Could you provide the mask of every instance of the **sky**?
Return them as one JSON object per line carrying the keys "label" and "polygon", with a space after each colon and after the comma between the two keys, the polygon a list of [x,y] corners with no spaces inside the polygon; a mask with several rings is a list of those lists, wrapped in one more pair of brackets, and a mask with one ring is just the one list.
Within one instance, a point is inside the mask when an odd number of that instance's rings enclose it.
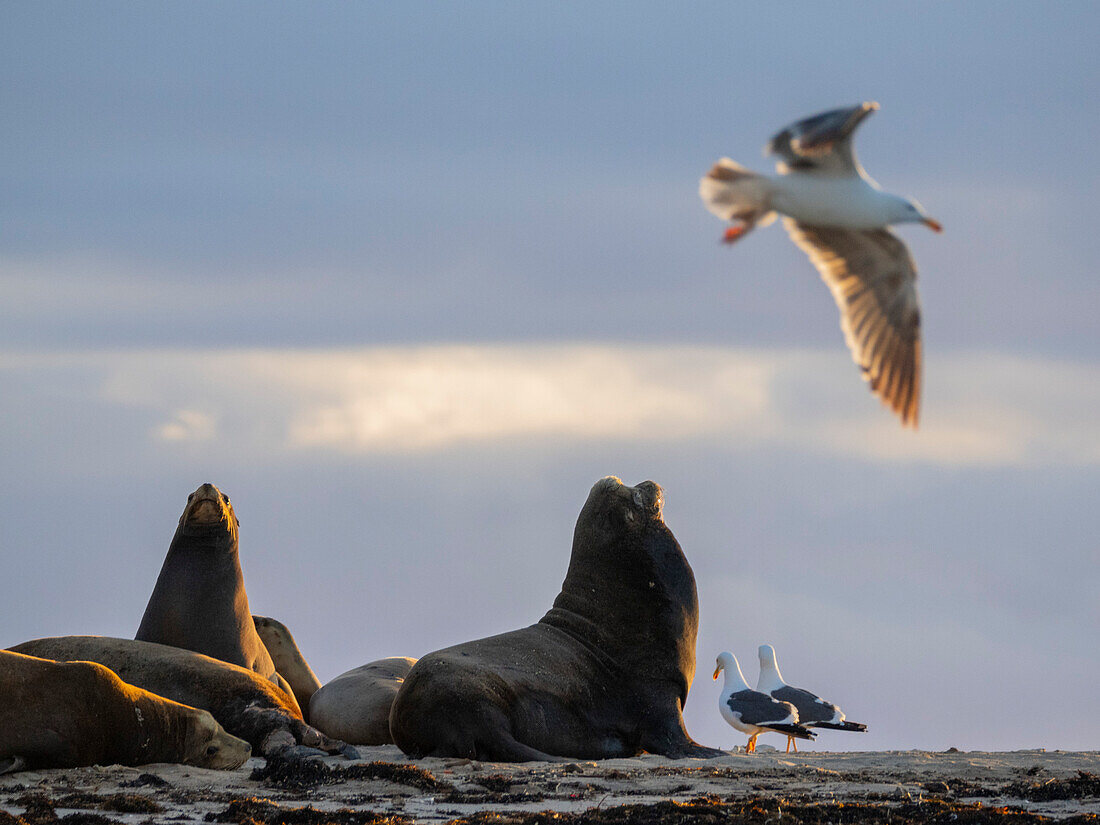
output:
{"label": "sky", "polygon": [[[241,558],[253,612],[284,620],[322,681],[384,655],[415,655],[533,623],[550,607],[566,570],[575,520],[592,484],[606,474],[663,485],[666,517],[695,572],[700,600],[699,664],[684,716],[696,740],[726,749],[745,741],[719,718],[712,661],[729,649],[755,685],[757,645],[773,643],[785,678],[839,703],[867,734],[824,733],[808,750],[1097,748],[1100,720],[1087,711],[1100,676],[1096,497],[1100,494],[1100,282],[1095,278],[1100,68],[1093,42],[1100,6],[1011,2],[921,5],[693,4],[43,3],[0,6],[0,534],[0,647],[51,634],[134,635],[188,493],[209,480],[231,496],[241,523]],[[829,291],[777,224],[729,248],[696,194],[698,179],[720,155],[767,172],[761,146],[793,119],[864,99],[883,107],[859,129],[859,159],[885,189],[918,199],[946,230],[900,227],[920,269],[925,365],[921,430],[907,432],[866,390],[845,348]]]}

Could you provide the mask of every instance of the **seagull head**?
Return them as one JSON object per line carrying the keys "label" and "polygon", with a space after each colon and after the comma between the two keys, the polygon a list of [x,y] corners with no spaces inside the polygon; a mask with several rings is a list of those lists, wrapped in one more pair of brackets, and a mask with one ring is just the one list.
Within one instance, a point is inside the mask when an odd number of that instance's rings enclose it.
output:
{"label": "seagull head", "polygon": [[921,223],[938,233],[942,231],[942,225],[937,221],[929,216],[922,206],[916,201],[890,195],[890,203],[889,218],[888,223],[892,224],[905,223]]}
{"label": "seagull head", "polygon": [[735,667],[739,667],[736,659],[732,653],[726,652],[721,652],[716,659],[716,668],[713,675],[713,679],[717,680],[719,673],[728,668]]}

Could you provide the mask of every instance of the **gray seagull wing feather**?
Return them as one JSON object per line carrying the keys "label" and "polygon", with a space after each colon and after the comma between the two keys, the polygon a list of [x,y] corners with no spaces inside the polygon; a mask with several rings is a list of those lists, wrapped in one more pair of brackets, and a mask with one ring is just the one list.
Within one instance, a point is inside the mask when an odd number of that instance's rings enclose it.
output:
{"label": "gray seagull wing feather", "polygon": [[839,707],[828,702],[808,690],[786,685],[772,692],[773,698],[790,703],[798,709],[800,725],[808,726],[820,721],[831,722],[840,712]]}
{"label": "gray seagull wing feather", "polygon": [[753,690],[744,690],[733,693],[727,701],[727,705],[735,712],[740,713],[741,722],[764,727],[770,724],[795,723],[799,722],[797,709],[791,704],[774,699],[766,693]]}
{"label": "gray seagull wing feather", "polygon": [[878,103],[868,103],[832,110],[806,118],[788,126],[773,137],[765,148],[766,154],[777,155],[783,159],[777,166],[779,173],[804,172],[831,175],[843,175],[862,174],[852,146],[852,135],[860,123],[872,112],[878,109]]}
{"label": "gray seagull wing feather", "polygon": [[791,238],[808,256],[831,291],[841,313],[841,326],[853,358],[860,367],[873,392],[901,417],[903,425],[917,426],[920,401],[921,369],[920,308],[916,285],[916,266],[905,244],[888,229],[858,230],[806,225],[785,217],[784,224]]}

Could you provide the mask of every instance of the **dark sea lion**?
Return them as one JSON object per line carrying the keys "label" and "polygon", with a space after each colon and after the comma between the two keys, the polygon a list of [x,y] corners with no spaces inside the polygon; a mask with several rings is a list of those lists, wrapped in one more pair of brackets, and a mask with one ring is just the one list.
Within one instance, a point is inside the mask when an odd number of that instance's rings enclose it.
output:
{"label": "dark sea lion", "polygon": [[206,483],[190,494],[135,637],[139,640],[183,648],[252,670],[292,693],[291,685],[277,673],[273,660],[257,632],[251,615],[239,557],[239,523],[228,497],[212,484]]}
{"label": "dark sea lion", "polygon": [[378,745],[394,743],[389,728],[389,716],[394,699],[416,660],[405,657],[392,657],[371,662],[334,678],[314,693],[310,703],[310,723],[329,736],[359,745]]}
{"label": "dark sea lion", "polygon": [[698,608],[694,576],[674,536],[662,519],[662,489],[650,480],[629,488],[612,476],[595,483],[577,521],[569,566],[562,588],[551,610],[534,626],[444,649],[421,658],[406,677],[391,710],[390,727],[395,743],[412,757],[451,756],[494,761],[544,760],[559,757],[594,759],[631,756],[643,751],[675,757],[714,757],[725,753],[695,744],[686,730],[681,712],[694,674]]}
{"label": "dark sea lion", "polygon": [[108,668],[91,662],[58,662],[0,650],[0,773],[11,770],[121,764],[130,766],[158,762],[175,762],[209,768],[232,769],[242,765],[252,751],[248,743],[226,732],[209,712],[172,701],[124,682]]}
{"label": "dark sea lion", "polygon": [[67,636],[38,639],[15,646],[11,650],[33,656],[61,661],[93,661],[108,667],[126,682],[178,702],[208,711],[227,731],[249,742],[255,751],[267,756],[284,748],[298,745],[353,756],[355,752],[344,743],[333,740],[305,723],[293,697],[254,672],[204,655],[174,647],[135,640],[93,636]]}
{"label": "dark sea lion", "polygon": [[311,697],[322,685],[304,658],[288,628],[282,623],[272,618],[253,615],[254,628],[273,661],[278,675],[286,680],[307,720],[310,720],[309,710]]}

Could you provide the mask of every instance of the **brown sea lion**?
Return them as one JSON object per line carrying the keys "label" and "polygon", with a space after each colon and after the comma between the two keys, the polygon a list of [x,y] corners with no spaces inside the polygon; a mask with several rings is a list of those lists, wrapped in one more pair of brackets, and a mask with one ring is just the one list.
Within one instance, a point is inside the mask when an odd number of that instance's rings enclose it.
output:
{"label": "brown sea lion", "polygon": [[211,483],[204,483],[189,496],[137,632],[135,639],[186,649],[252,670],[289,692],[293,692],[289,683],[278,674],[272,658],[256,630],[250,610],[239,557],[239,523],[229,498]]}
{"label": "brown sea lion", "polygon": [[120,764],[132,766],[156,762],[174,762],[209,768],[232,769],[242,765],[252,751],[248,743],[226,732],[209,712],[172,701],[124,682],[111,669],[92,662],[58,662],[0,650],[0,773],[11,770]]}
{"label": "brown sea lion", "polygon": [[11,650],[33,656],[61,661],[93,661],[108,667],[127,682],[178,702],[209,711],[227,731],[249,742],[256,752],[268,756],[287,747],[299,745],[354,757],[354,751],[344,743],[333,740],[305,723],[293,697],[254,672],[216,659],[179,648],[135,640],[93,636],[67,636],[38,639],[15,646]]}
{"label": "brown sea lion", "polygon": [[394,743],[389,728],[390,710],[397,693],[416,660],[405,657],[392,657],[371,662],[340,675],[328,682],[313,694],[310,704],[311,724],[330,736],[358,745],[378,745]]}
{"label": "brown sea lion", "polygon": [[311,697],[322,685],[304,658],[288,628],[282,623],[272,618],[253,615],[254,628],[274,663],[278,675],[287,681],[306,719],[310,720],[309,710]]}
{"label": "brown sea lion", "polygon": [[662,519],[662,489],[650,480],[631,488],[610,476],[595,483],[577,521],[569,567],[555,605],[536,625],[455,646],[421,657],[404,682],[391,709],[390,726],[395,743],[412,757],[451,756],[493,761],[545,760],[560,757],[591,759],[631,756],[643,751],[675,757],[713,757],[725,752],[695,744],[686,731],[681,712],[694,674],[698,608],[694,576],[674,536]]}

